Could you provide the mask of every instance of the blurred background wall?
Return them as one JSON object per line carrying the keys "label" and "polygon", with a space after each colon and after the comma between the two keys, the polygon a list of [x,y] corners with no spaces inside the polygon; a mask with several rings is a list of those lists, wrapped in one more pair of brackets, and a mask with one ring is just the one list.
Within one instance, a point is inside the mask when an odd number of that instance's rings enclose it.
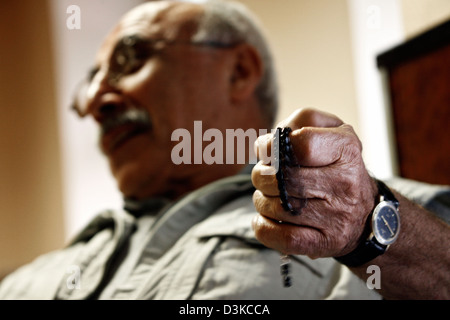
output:
{"label": "blurred background wall", "polygon": [[54,83],[54,68],[52,56],[49,15],[44,1],[0,1],[0,47],[0,178],[0,275],[4,274],[38,254],[61,246],[64,239],[63,188],[56,102],[56,93]]}
{"label": "blurred background wall", "polygon": [[[120,207],[121,201],[105,161],[96,149],[97,139],[96,128],[91,120],[79,121],[68,109],[73,89],[91,64],[100,42],[121,15],[141,1],[103,0],[22,0],[0,2],[0,180],[0,277],[42,253],[61,247],[99,210]],[[382,94],[373,59],[376,52],[409,38],[445,20],[450,18],[450,0],[286,0],[280,1],[258,0],[241,0],[261,18],[274,53],[281,87],[281,102],[280,119],[300,107],[314,107],[336,114],[354,127],[365,145],[368,166],[380,176],[388,176],[396,172],[390,166],[388,151],[384,160],[385,166],[380,168],[370,161],[371,152],[375,147],[377,135],[370,127],[372,115],[369,111],[383,110]],[[66,10],[71,5],[78,5],[81,10],[81,29],[68,29],[66,23],[70,15]],[[377,16],[379,25],[372,23]],[[377,121],[383,122],[382,112],[380,117]],[[389,143],[389,137],[384,137],[385,142]]]}

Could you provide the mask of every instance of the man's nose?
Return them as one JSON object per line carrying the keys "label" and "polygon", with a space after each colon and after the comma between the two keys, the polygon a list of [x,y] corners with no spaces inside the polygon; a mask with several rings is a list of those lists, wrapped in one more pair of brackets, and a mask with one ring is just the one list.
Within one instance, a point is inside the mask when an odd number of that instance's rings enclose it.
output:
{"label": "man's nose", "polygon": [[100,122],[106,118],[108,118],[124,110],[125,106],[122,93],[118,86],[117,81],[113,81],[110,73],[106,71],[99,71],[93,79],[86,93],[86,114],[92,115],[97,122]]}

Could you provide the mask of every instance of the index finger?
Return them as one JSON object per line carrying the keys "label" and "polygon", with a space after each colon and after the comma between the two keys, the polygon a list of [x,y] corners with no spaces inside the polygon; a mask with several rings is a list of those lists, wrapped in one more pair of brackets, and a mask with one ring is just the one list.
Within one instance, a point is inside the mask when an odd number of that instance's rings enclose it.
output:
{"label": "index finger", "polygon": [[[329,128],[307,127],[292,131],[290,135],[290,140],[297,163],[301,166],[312,167],[321,167],[333,164],[344,157],[348,160],[359,155],[362,150],[362,144],[353,129],[350,125],[344,124],[338,127]],[[255,151],[258,157],[264,164],[268,164],[272,162],[272,151],[273,135],[268,134],[257,139],[255,143]]]}
{"label": "index finger", "polygon": [[277,127],[289,127],[293,130],[300,129],[304,127],[321,127],[323,128],[338,127],[345,123],[336,116],[330,113],[311,108],[305,108],[303,109],[299,109],[292,113],[289,117],[282,121],[278,123]]}
{"label": "index finger", "polygon": [[[277,124],[277,127],[290,127],[293,131],[306,127],[329,128],[338,127],[344,124],[343,121],[334,115],[326,112],[310,108],[303,109],[299,109],[294,112],[287,118]],[[272,150],[272,142],[274,138],[273,130],[272,133],[259,136],[254,144],[254,151],[258,158],[263,161],[264,164],[269,164],[273,159]]]}

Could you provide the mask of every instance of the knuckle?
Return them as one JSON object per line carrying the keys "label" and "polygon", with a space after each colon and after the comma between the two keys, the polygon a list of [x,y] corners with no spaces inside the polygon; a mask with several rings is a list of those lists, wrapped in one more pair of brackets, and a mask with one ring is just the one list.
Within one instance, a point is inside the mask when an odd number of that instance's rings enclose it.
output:
{"label": "knuckle", "polygon": [[251,173],[251,180],[253,185],[256,189],[260,189],[264,177],[261,173],[261,165],[258,163],[253,169]]}
{"label": "knuckle", "polygon": [[271,166],[267,166],[265,165],[260,161],[259,163],[255,165],[251,173],[251,179],[254,186],[258,189],[262,189],[268,185],[273,184],[274,182],[275,176],[275,172]]}
{"label": "knuckle", "polygon": [[262,223],[261,222],[259,218],[258,218],[254,220],[253,227],[255,237],[262,243],[268,246],[269,246],[267,242],[266,236],[267,234],[266,229]]}
{"label": "knuckle", "polygon": [[352,207],[358,204],[360,200],[359,197],[359,182],[358,175],[352,172],[354,169],[350,169],[340,180],[338,185],[334,186],[337,188],[336,193],[338,193],[338,196],[344,200],[343,206],[350,206]]}
{"label": "knuckle", "polygon": [[341,128],[343,133],[342,138],[346,145],[351,148],[355,148],[354,150],[358,151],[360,153],[362,150],[362,144],[360,140],[355,132],[353,127],[351,125],[347,124],[343,124],[340,128]]}
{"label": "knuckle", "polygon": [[257,212],[261,213],[262,203],[263,199],[261,197],[261,193],[257,190],[253,193],[252,200],[254,205]]}
{"label": "knuckle", "polygon": [[294,137],[291,139],[296,139],[296,146],[303,152],[301,153],[305,155],[309,155],[311,154],[313,150],[314,138],[314,134],[312,130],[313,129],[308,127],[304,127],[300,129],[296,131],[295,130]]}

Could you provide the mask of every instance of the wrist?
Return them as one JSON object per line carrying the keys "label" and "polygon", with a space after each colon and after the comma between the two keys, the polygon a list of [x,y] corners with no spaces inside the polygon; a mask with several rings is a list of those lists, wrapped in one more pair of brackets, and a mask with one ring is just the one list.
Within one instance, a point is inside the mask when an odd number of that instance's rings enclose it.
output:
{"label": "wrist", "polygon": [[368,216],[366,220],[366,224],[359,243],[353,251],[343,256],[335,257],[337,261],[350,267],[357,267],[363,265],[381,255],[385,253],[389,246],[396,241],[400,230],[399,203],[395,196],[383,182],[376,180],[378,192],[378,200],[375,207]]}

